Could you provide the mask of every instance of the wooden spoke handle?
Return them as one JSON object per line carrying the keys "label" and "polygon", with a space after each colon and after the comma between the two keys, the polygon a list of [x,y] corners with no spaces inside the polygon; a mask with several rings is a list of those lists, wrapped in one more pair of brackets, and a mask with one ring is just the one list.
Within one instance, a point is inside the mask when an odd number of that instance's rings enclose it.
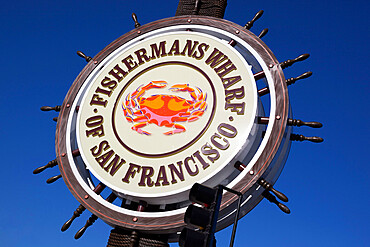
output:
{"label": "wooden spoke handle", "polygon": [[267,190],[268,190],[275,194],[275,196],[279,198],[281,200],[285,202],[288,202],[288,200],[287,196],[282,193],[283,192],[278,191],[275,189],[274,189],[272,185],[265,180],[264,179],[260,179],[258,183],[264,188]]}
{"label": "wooden spoke handle", "polygon": [[[79,206],[74,212],[71,218],[64,223],[61,229],[61,231],[65,231],[71,226],[72,222],[84,212],[86,208],[81,204]],[[97,194],[99,195],[106,187],[107,186],[102,183],[99,183],[94,189],[93,191]]]}
{"label": "wooden spoke handle", "polygon": [[49,161],[46,165],[36,168],[33,172],[33,174],[37,174],[42,172],[43,171],[48,168],[51,168],[57,165],[58,165],[57,160],[58,159],[53,159],[55,160]]}
{"label": "wooden spoke handle", "polygon": [[138,22],[137,15],[134,13],[132,13],[132,19],[133,19],[135,24],[135,28],[137,28],[141,26],[142,25]]}
{"label": "wooden spoke handle", "polygon": [[53,183],[62,177],[62,175],[57,175],[52,177],[48,179],[47,179],[46,183],[50,184]]}
{"label": "wooden spoke handle", "polygon": [[291,59],[288,60],[281,63],[280,64],[282,69],[284,69],[290,66],[299,61],[302,61],[307,59],[310,55],[308,54],[303,54],[301,55],[296,58],[291,60]]}
{"label": "wooden spoke handle", "polygon": [[272,203],[276,204],[280,209],[282,211],[287,214],[290,214],[291,211],[290,210],[287,206],[277,201],[276,197],[271,194],[268,190],[265,190],[262,194],[266,199]]}
{"label": "wooden spoke handle", "polygon": [[256,13],[256,14],[251,21],[249,21],[246,25],[245,23],[244,29],[245,27],[248,31],[251,27],[253,27],[254,22],[258,20],[263,15],[264,11],[262,10],[260,10],[260,11]]}
{"label": "wooden spoke handle", "polygon": [[303,126],[307,126],[313,128],[320,128],[324,125],[322,123],[318,122],[305,122],[301,120],[297,119],[288,119],[288,123],[287,124],[291,126],[296,126],[298,127]]}
{"label": "wooden spoke handle", "polygon": [[308,141],[316,143],[320,143],[324,141],[323,138],[314,136],[315,137],[308,137],[301,135],[295,134],[291,134],[290,139],[290,140],[295,141]]}
{"label": "wooden spoke handle", "polygon": [[259,39],[260,37],[260,39],[265,36],[268,32],[268,30],[270,29],[266,28],[265,29],[264,28],[258,36]]}
{"label": "wooden spoke handle", "polygon": [[93,59],[91,58],[93,57],[87,56],[81,51],[77,51],[77,55],[85,59],[87,63],[88,62]]}
{"label": "wooden spoke handle", "polygon": [[55,110],[53,111],[59,112],[61,109],[61,105],[58,105],[54,107],[46,106],[42,106],[40,109],[40,110],[45,111],[50,111]]}

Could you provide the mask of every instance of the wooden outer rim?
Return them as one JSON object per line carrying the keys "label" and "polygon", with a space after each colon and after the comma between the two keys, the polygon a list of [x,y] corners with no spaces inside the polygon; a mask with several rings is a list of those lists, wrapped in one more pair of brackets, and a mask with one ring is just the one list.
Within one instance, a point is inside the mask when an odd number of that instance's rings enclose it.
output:
{"label": "wooden outer rim", "polygon": [[[67,153],[66,140],[66,134],[68,117],[72,109],[66,105],[71,105],[77,95],[79,90],[86,79],[96,66],[108,55],[122,45],[130,40],[148,32],[161,28],[179,25],[204,25],[221,29],[238,36],[254,48],[268,65],[272,64],[274,68],[269,68],[273,79],[276,93],[276,115],[281,116],[281,120],[274,122],[271,134],[265,148],[257,161],[253,166],[254,175],[247,173],[232,189],[245,193],[252,187],[266,170],[273,159],[281,143],[286,126],[289,106],[289,101],[287,89],[283,73],[277,60],[269,48],[252,33],[240,26],[229,21],[212,17],[200,16],[180,16],[159,20],[142,26],[131,31],[117,39],[96,55],[80,73],[72,85],[66,96],[61,109],[56,130],[56,152],[60,171],[67,186],[76,199],[92,213],[111,225],[154,233],[174,233],[180,231],[185,224],[183,221],[183,214],[161,217],[143,217],[135,216],[138,221],[132,222],[133,215],[128,215],[114,211],[102,205],[92,197],[84,200],[84,195],[88,194],[79,183],[73,173],[67,156],[62,157],[61,153]],[[221,207],[221,212],[232,204],[236,202],[237,197],[228,192],[224,194]]]}

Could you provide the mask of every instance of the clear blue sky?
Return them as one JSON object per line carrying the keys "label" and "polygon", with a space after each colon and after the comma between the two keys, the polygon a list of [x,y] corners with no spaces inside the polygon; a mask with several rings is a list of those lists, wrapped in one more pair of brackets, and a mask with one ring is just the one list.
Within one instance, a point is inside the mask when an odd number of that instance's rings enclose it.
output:
{"label": "clear blue sky", "polygon": [[[323,129],[295,128],[295,133],[322,136],[325,140],[323,144],[293,143],[289,158],[276,187],[289,196],[291,215],[285,215],[267,201],[263,201],[239,222],[235,246],[247,246],[328,247],[369,246],[370,238],[369,161],[369,76],[369,2],[357,0],[351,1],[303,1],[273,0],[257,1],[229,0],[225,18],[241,25],[249,21],[258,10],[263,9],[265,13],[252,30],[258,33],[267,26],[271,32],[263,38],[280,62],[304,53],[311,53],[310,59],[285,70],[287,79],[309,70],[313,71],[313,76],[290,87],[289,91],[295,119],[322,121],[324,125]],[[61,104],[72,82],[85,65],[85,61],[76,55],[77,49],[93,56],[115,39],[134,28],[130,13],[135,12],[141,24],[175,15],[178,0],[96,1],[24,1],[1,1],[0,14],[0,62],[1,82],[0,111],[1,162],[0,245],[5,247],[44,246],[106,246],[110,229],[106,224],[99,220],[77,242],[73,237],[76,231],[83,226],[90,214],[86,212],[78,218],[67,232],[62,233],[59,228],[68,219],[79,204],[70,193],[61,179],[50,186],[45,183],[46,179],[60,173],[56,167],[38,175],[31,174],[34,169],[55,158],[54,144],[55,124],[51,119],[58,114],[54,112],[43,113],[39,110],[40,106]],[[218,246],[228,246],[231,229],[226,229],[217,234]]]}

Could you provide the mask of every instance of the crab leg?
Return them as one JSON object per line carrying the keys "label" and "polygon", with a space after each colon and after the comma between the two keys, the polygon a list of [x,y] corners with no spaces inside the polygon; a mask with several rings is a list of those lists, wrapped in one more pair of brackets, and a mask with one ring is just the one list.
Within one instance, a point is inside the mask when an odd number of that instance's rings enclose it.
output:
{"label": "crab leg", "polygon": [[[198,97],[197,96],[194,89],[190,87],[189,88],[189,84],[177,84],[173,86],[169,89],[172,91],[185,91],[189,92],[193,100],[197,100]],[[197,87],[198,91],[200,90]]]}
{"label": "crab leg", "polygon": [[132,105],[136,106],[135,105],[135,102],[133,100],[129,100],[127,95],[125,102],[125,104],[122,103],[122,107],[125,114],[125,116],[132,115],[133,113],[133,109],[130,107],[134,107]]}
{"label": "crab leg", "polygon": [[148,120],[146,116],[145,115],[141,115],[143,116],[139,116],[132,119],[134,120],[132,121],[142,123],[144,122],[147,122]]}
{"label": "crab leg", "polygon": [[131,129],[136,131],[141,134],[150,135],[152,134],[148,132],[141,129],[142,128],[146,126],[147,124],[148,126],[148,122],[143,122],[141,123],[135,124]]}
{"label": "crab leg", "polygon": [[164,126],[169,127],[173,127],[176,129],[163,133],[166,135],[172,135],[178,133],[180,133],[186,131],[185,127],[179,124],[172,123]]}
{"label": "crab leg", "polygon": [[188,121],[188,117],[178,117],[177,119],[176,117],[176,122],[184,122]]}
{"label": "crab leg", "polygon": [[167,83],[168,82],[162,81],[151,81],[151,82],[144,86],[140,86],[133,94],[132,92],[131,98],[138,99],[148,90],[154,88],[161,88],[166,87]]}
{"label": "crab leg", "polygon": [[206,94],[205,94],[202,92],[201,92],[198,97],[198,100],[201,101],[205,101],[206,99]]}
{"label": "crab leg", "polygon": [[199,118],[200,117],[193,116],[189,118],[188,121],[188,122],[192,122],[198,120]]}

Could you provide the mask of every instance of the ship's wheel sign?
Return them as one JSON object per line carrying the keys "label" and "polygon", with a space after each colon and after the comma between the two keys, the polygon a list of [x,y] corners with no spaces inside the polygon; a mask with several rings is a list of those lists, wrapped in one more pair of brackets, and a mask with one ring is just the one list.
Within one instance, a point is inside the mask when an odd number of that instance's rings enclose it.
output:
{"label": "ship's wheel sign", "polygon": [[258,104],[256,85],[251,68],[240,54],[236,53],[233,47],[207,34],[177,29],[170,30],[166,32],[152,32],[132,40],[133,46],[123,45],[106,57],[86,79],[74,101],[71,108],[80,107],[75,116],[76,139],[76,143],[84,163],[93,175],[116,192],[155,204],[170,203],[187,200],[188,191],[195,182],[217,185],[227,178],[235,171],[235,167],[227,165],[233,160],[244,160],[246,155],[243,151],[248,142],[253,143],[256,137]]}
{"label": "ship's wheel sign", "polygon": [[[266,45],[255,35],[239,25],[217,18],[201,16],[181,16],[161,20],[141,26],[117,39],[93,58],[86,57],[88,63],[72,85],[61,107],[56,132],[56,144],[57,162],[65,183],[81,205],[62,229],[67,229],[71,223],[85,208],[92,212],[95,220],[99,217],[110,225],[128,229],[133,229],[150,234],[168,234],[170,241],[177,241],[179,231],[184,227],[183,215],[189,203],[188,198],[189,191],[195,182],[212,187],[220,184],[242,193],[243,197],[241,216],[249,212],[263,197],[264,190],[274,184],[286,160],[290,145],[292,125],[303,125],[303,121],[290,119],[291,115],[287,84],[311,75],[307,73],[299,78],[285,79],[282,69],[299,60],[305,60],[306,55],[280,64]],[[218,230],[232,224],[237,198],[234,194],[224,192],[217,226]],[[103,189],[111,190],[111,195],[105,198],[99,195]],[[302,140],[306,137],[293,135],[295,139]],[[308,123],[315,128],[319,123]],[[315,137],[311,141],[321,141]]]}

